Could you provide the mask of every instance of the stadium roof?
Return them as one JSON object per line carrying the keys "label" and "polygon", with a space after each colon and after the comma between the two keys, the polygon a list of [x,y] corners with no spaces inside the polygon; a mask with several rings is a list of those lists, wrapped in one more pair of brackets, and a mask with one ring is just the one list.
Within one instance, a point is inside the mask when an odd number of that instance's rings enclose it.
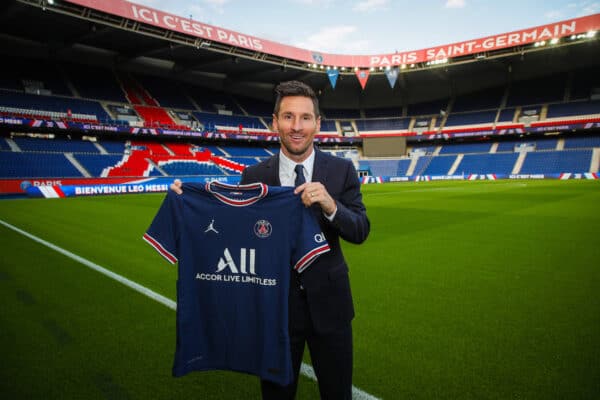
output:
{"label": "stadium roof", "polygon": [[[366,61],[373,66],[365,90],[360,84],[351,65],[340,74],[334,90],[326,73],[327,54],[309,54],[315,61],[311,66],[300,56],[287,57],[277,49],[270,53],[245,46],[232,44],[225,40],[207,40],[196,35],[129,17],[107,12],[81,4],[94,2],[89,0],[55,1],[51,4],[46,0],[7,0],[0,18],[0,51],[10,56],[47,59],[58,62],[64,61],[96,65],[186,81],[196,85],[271,100],[273,85],[283,80],[298,79],[309,83],[320,93],[322,104],[331,107],[379,107],[389,104],[422,102],[529,78],[600,65],[600,41],[597,36],[589,38],[582,31],[572,39],[567,29],[559,43],[540,46],[531,41],[452,57],[451,48],[440,46],[433,63],[418,57],[419,62],[405,64],[406,69],[401,69],[395,87],[391,88],[383,68],[389,64],[381,55],[376,63],[372,57]],[[600,22],[600,13],[586,18],[587,27]],[[400,61],[411,61],[404,55],[397,55]],[[355,63],[363,69],[365,61],[361,59]],[[443,59],[445,54],[449,55],[447,62]]]}

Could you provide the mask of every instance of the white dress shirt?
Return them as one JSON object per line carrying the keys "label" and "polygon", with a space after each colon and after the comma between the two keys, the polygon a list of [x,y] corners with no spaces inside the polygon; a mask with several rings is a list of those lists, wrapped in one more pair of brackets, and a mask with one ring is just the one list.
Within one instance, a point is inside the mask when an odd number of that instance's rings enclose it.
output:
{"label": "white dress shirt", "polygon": [[[281,150],[279,153],[279,176],[281,185],[294,187],[296,175],[295,170],[296,162],[287,157]],[[314,167],[315,151],[313,150],[309,157],[302,162],[304,175],[306,182],[311,182]],[[331,215],[323,214],[329,221],[333,220],[337,212],[337,205],[336,208]]]}
{"label": "white dress shirt", "polygon": [[[282,186],[288,186],[295,187],[295,177],[296,179],[295,167],[298,163],[290,159],[284,154],[280,150],[279,157],[279,174],[280,182]],[[315,156],[315,151],[313,151],[309,157],[301,163],[303,166],[304,171],[304,175],[306,182],[311,182],[314,164]]]}

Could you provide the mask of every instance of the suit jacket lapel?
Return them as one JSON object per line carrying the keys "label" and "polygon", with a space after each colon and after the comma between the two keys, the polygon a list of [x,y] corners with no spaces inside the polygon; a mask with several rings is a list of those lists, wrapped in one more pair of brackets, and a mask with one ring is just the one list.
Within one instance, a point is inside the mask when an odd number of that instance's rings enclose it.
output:
{"label": "suit jacket lapel", "polygon": [[313,182],[320,182],[325,185],[327,177],[327,158],[323,157],[323,153],[316,148],[314,148],[315,154],[315,159],[313,169],[313,174],[311,180]]}
{"label": "suit jacket lapel", "polygon": [[267,184],[273,186],[281,186],[279,175],[279,153],[270,158],[267,164],[268,174],[268,180]]}

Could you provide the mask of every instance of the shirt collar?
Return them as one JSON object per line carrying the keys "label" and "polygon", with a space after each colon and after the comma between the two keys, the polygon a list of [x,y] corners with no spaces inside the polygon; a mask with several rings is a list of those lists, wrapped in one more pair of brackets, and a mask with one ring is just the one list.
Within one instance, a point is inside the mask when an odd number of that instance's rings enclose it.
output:
{"label": "shirt collar", "polygon": [[[295,173],[294,168],[298,163],[294,161],[289,158],[281,151],[279,153],[279,172],[280,182],[282,186],[294,186],[295,177]],[[313,150],[309,157],[301,163],[303,165],[306,182],[310,182],[312,179],[314,164],[316,150],[313,147]]]}

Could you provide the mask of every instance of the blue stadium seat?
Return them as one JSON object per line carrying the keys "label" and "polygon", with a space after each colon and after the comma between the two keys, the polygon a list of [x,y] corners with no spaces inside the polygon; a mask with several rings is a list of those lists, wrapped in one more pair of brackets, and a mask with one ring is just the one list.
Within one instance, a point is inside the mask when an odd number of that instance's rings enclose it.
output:
{"label": "blue stadium seat", "polygon": [[380,131],[407,130],[411,119],[407,118],[388,118],[386,119],[360,119],[356,120],[356,126],[359,132]]}
{"label": "blue stadium seat", "polygon": [[558,74],[553,76],[523,81],[515,82],[510,87],[506,105],[508,107],[528,105],[558,102],[563,101],[564,97],[567,79],[567,74]]}
{"label": "blue stadium seat", "polygon": [[211,162],[184,161],[178,160],[171,160],[159,163],[159,167],[169,175],[174,176],[199,175],[224,175],[223,171],[217,166]]}
{"label": "blue stadium seat", "polygon": [[472,153],[489,153],[491,148],[492,144],[488,142],[489,143],[479,143],[457,144],[452,144],[444,145],[441,150],[439,154],[449,154]]}
{"label": "blue stadium seat", "polygon": [[548,105],[547,118],[570,117],[582,115],[600,114],[600,101],[591,101],[587,102],[578,102],[555,104]]}
{"label": "blue stadium seat", "polygon": [[549,173],[584,173],[589,172],[592,154],[592,150],[566,150],[564,151],[544,151],[528,152],[521,169],[519,173],[524,174]]}
{"label": "blue stadium seat", "polygon": [[497,111],[493,111],[485,111],[473,112],[461,113],[457,114],[453,112],[449,114],[447,118],[445,123],[445,127],[449,127],[463,125],[487,124],[492,125],[495,121]]}
{"label": "blue stadium seat", "polygon": [[0,178],[31,178],[35,177],[39,178],[70,177],[81,177],[83,176],[62,153],[34,153],[14,152],[0,151]]}
{"label": "blue stadium seat", "polygon": [[600,136],[589,136],[587,137],[574,137],[566,138],[564,143],[564,148],[567,149],[590,148],[600,148]]}
{"label": "blue stadium seat", "polygon": [[114,155],[92,154],[76,154],[74,157],[92,176],[97,177],[101,177],[104,169],[110,167],[114,166],[122,160],[122,155]]}
{"label": "blue stadium seat", "polygon": [[447,175],[449,171],[456,159],[456,156],[452,155],[440,156],[442,155],[432,157],[431,160],[426,168],[420,175]]}
{"label": "blue stadium seat", "polygon": [[500,154],[466,154],[461,161],[456,170],[455,174],[509,174],[511,173],[519,155],[518,153],[502,153]]}
{"label": "blue stadium seat", "polygon": [[72,153],[94,153],[98,154],[99,150],[95,147],[93,143],[89,141],[77,140],[70,140],[58,138],[56,139],[39,139],[24,137],[17,137],[12,138],[22,151],[43,152]]}

